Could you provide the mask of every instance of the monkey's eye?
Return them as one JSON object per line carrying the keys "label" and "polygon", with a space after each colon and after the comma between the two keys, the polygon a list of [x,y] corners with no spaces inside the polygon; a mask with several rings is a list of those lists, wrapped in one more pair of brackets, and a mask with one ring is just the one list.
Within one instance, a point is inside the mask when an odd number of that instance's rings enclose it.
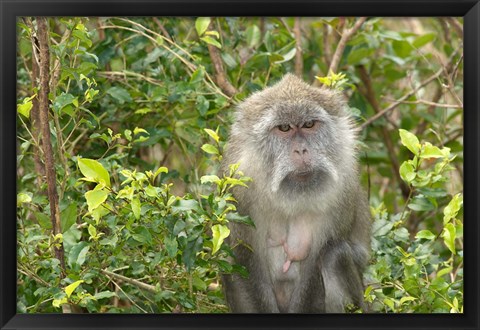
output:
{"label": "monkey's eye", "polygon": [[283,125],[279,125],[278,128],[280,131],[285,132],[289,131],[291,129],[290,125],[286,124],[281,124]]}
{"label": "monkey's eye", "polygon": [[311,128],[315,125],[315,121],[314,120],[310,120],[310,121],[305,122],[303,126],[301,127],[306,128]]}

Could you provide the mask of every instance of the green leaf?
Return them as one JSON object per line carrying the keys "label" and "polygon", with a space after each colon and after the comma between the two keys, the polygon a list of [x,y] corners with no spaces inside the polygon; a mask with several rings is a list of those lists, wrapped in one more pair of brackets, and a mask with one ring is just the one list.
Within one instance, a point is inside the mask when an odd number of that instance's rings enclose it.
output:
{"label": "green leaf", "polygon": [[196,276],[193,276],[192,283],[193,285],[197,290],[204,291],[207,289],[207,285],[205,281],[203,281],[200,277]]}
{"label": "green leaf", "polygon": [[395,305],[394,301],[388,298],[385,298],[383,301],[384,304],[387,305],[393,312],[395,309]]}
{"label": "green leaf", "polygon": [[428,230],[421,230],[416,234],[415,238],[419,239],[423,239],[432,240],[437,236],[430,231]]}
{"label": "green leaf", "polygon": [[277,64],[287,62],[291,60],[295,55],[297,53],[297,49],[295,46],[295,41],[293,41],[281,49],[278,50],[278,55],[282,56],[282,59],[274,62]]}
{"label": "green leaf", "polygon": [[21,206],[21,204],[26,203],[30,203],[32,201],[32,197],[30,196],[30,192],[29,194],[25,193],[20,193],[18,194],[17,195],[17,207]]}
{"label": "green leaf", "polygon": [[221,181],[218,176],[214,175],[204,175],[206,176],[202,176],[200,180],[201,180],[201,184],[209,183],[213,183],[217,184],[221,182]]}
{"label": "green leaf", "polygon": [[152,243],[152,236],[148,229],[147,228],[143,226],[140,226],[134,230],[134,234],[132,234],[132,238],[139,242],[148,244],[149,245],[153,244]]}
{"label": "green leaf", "polygon": [[168,173],[168,168],[166,167],[159,167],[156,172],[155,171],[154,178],[155,178],[161,173]]}
{"label": "green leaf", "polygon": [[149,184],[145,189],[145,192],[147,196],[152,197],[158,197],[158,194],[156,188]]}
{"label": "green leaf", "polygon": [[109,174],[102,164],[95,160],[91,159],[83,158],[78,159],[78,165],[81,172],[88,180],[94,182],[102,183],[109,188],[111,186]]}
{"label": "green leaf", "polygon": [[418,156],[419,154],[420,148],[420,144],[418,138],[413,134],[403,129],[399,129],[400,139],[401,137],[401,143],[411,151],[414,155]]}
{"label": "green leaf", "polygon": [[190,199],[181,199],[175,204],[177,205],[172,206],[172,211],[175,213],[192,210],[197,211],[201,208],[199,208],[199,204],[196,200]]}
{"label": "green leaf", "polygon": [[404,161],[400,167],[399,171],[402,179],[406,182],[410,184],[415,178],[416,177],[416,173],[414,167],[409,161]]}
{"label": "green leaf", "polygon": [[70,104],[72,104],[76,107],[78,107],[78,99],[72,95],[67,93],[63,93],[56,97],[54,101],[53,102],[52,106],[55,112],[60,113],[63,108]]}
{"label": "green leaf", "polygon": [[444,209],[443,214],[444,212],[443,225],[447,224],[450,220],[455,218],[463,204],[463,197],[461,193],[457,193],[452,199],[449,203]]}
{"label": "green leaf", "polygon": [[233,186],[231,187],[235,186],[240,185],[238,186],[248,187],[244,182],[240,180],[235,178],[227,177],[225,180],[225,184],[229,184]]}
{"label": "green leaf", "polygon": [[74,266],[75,265],[81,266],[85,262],[87,253],[88,253],[90,247],[88,243],[84,241],[81,241],[71,248],[68,255],[68,263],[70,267]]}
{"label": "green leaf", "polygon": [[218,149],[214,146],[210,144],[204,144],[201,148],[203,151],[209,154],[212,154],[219,155],[219,153]]}
{"label": "green leaf", "polygon": [[217,224],[217,225],[212,226],[212,235],[213,249],[212,254],[215,254],[221,247],[224,240],[224,239],[228,237],[230,233],[230,231],[228,227],[224,225]]}
{"label": "green leaf", "polygon": [[127,128],[124,132],[124,134],[125,138],[129,141],[132,141],[132,131],[128,129]]}
{"label": "green leaf", "polygon": [[227,220],[233,222],[242,223],[251,226],[255,226],[254,222],[253,222],[249,216],[242,216],[239,214],[235,212],[231,213],[228,213],[226,216]]}
{"label": "green leaf", "polygon": [[95,238],[97,236],[97,232],[95,227],[91,224],[88,227],[88,232],[91,238]]}
{"label": "green leaf", "polygon": [[444,242],[448,249],[454,254],[456,254],[455,244],[456,232],[455,226],[451,223],[447,223],[444,228],[441,236],[444,240]]}
{"label": "green leaf", "polygon": [[212,138],[218,143],[219,141],[219,135],[214,131],[210,129],[206,128],[203,130]]}
{"label": "green leaf", "polygon": [[435,40],[436,38],[436,34],[434,33],[427,33],[427,34],[417,37],[412,43],[412,44],[415,48],[419,48]]}
{"label": "green leaf", "polygon": [[170,258],[174,258],[177,255],[178,251],[178,243],[175,237],[165,237],[164,242],[167,253]]}
{"label": "green leaf", "polygon": [[92,211],[91,214],[92,217],[95,221],[97,225],[102,217],[110,213],[109,209],[108,209],[105,207],[98,207]]}
{"label": "green leaf", "polygon": [[250,25],[246,30],[246,40],[247,44],[250,48],[254,48],[255,47],[260,43],[261,39],[261,34],[260,30],[257,25],[253,24],[255,25]]}
{"label": "green leaf", "polygon": [[423,197],[417,196],[408,204],[408,208],[414,211],[431,211],[435,209],[435,206],[427,199]]}
{"label": "green leaf", "polygon": [[206,30],[205,35],[215,36],[217,39],[220,38],[220,34],[216,31],[212,30],[208,31],[207,32]]}
{"label": "green leaf", "polygon": [[198,236],[197,238],[193,240],[188,242],[186,247],[182,255],[182,260],[186,267],[189,272],[195,264],[197,253],[202,249],[203,245],[203,240],[202,236]]}
{"label": "green leaf", "polygon": [[68,303],[68,301],[67,297],[64,297],[60,299],[54,299],[52,302],[52,306],[58,308],[62,305]]}
{"label": "green leaf", "polygon": [[350,65],[355,65],[360,63],[365,59],[369,59],[369,56],[373,53],[374,49],[367,48],[365,47],[361,47],[363,48],[358,48],[350,52],[347,58],[347,63]]}
{"label": "green leaf", "polygon": [[27,118],[30,118],[30,112],[33,107],[33,103],[30,101],[25,102],[20,104],[17,104],[17,111],[22,115]]}
{"label": "green leaf", "polygon": [[103,190],[93,190],[85,193],[85,197],[87,202],[89,212],[92,212],[104,202],[107,198],[109,193],[107,191]]}
{"label": "green leaf", "polygon": [[115,297],[117,296],[117,294],[113,292],[109,291],[101,291],[103,292],[96,293],[93,297],[97,300],[108,298]]}
{"label": "green leaf", "polygon": [[203,81],[205,74],[205,69],[204,67],[200,65],[193,73],[190,79],[190,84],[196,84],[201,82],[202,81]]}
{"label": "green leaf", "polygon": [[221,44],[216,40],[209,36],[205,36],[201,38],[201,40],[220,49],[222,48]]}
{"label": "green leaf", "polygon": [[404,296],[406,297],[402,297],[400,300],[400,305],[402,305],[406,302],[409,301],[413,301],[417,299],[417,298],[410,296]]}
{"label": "green leaf", "polygon": [[448,268],[444,268],[440,270],[436,273],[436,277],[438,278],[450,273],[453,269],[453,267],[446,267]]}
{"label": "green leaf", "polygon": [[209,109],[210,105],[210,103],[206,97],[202,95],[198,95],[196,99],[196,105],[195,103],[196,108],[202,117],[204,117]]}
{"label": "green leaf", "polygon": [[84,282],[84,280],[78,280],[69,285],[64,289],[67,296],[69,298],[73,292],[80,284]]}
{"label": "green leaf", "polygon": [[131,201],[131,205],[132,209],[134,215],[137,220],[140,218],[141,212],[141,203],[138,197],[133,197]]}
{"label": "green leaf", "polygon": [[406,40],[399,41],[395,40],[393,42],[392,40],[392,45],[395,52],[400,58],[407,58],[411,53],[414,49],[412,45]]}
{"label": "green leaf", "polygon": [[434,146],[429,143],[425,143],[425,145],[421,152],[422,153],[418,156],[421,158],[440,158],[445,157],[445,151],[440,150],[438,147]]}
{"label": "green leaf", "polygon": [[140,133],[144,133],[148,135],[149,135],[148,131],[145,130],[145,129],[137,127],[135,127],[133,133],[134,131],[135,136],[136,135]]}
{"label": "green leaf", "polygon": [[208,17],[200,17],[196,19],[195,23],[195,27],[198,35],[201,36],[205,33],[211,21],[212,20]]}
{"label": "green leaf", "polygon": [[76,223],[77,215],[77,202],[73,202],[67,206],[61,213],[61,227],[62,233],[64,233],[68,230],[69,230],[72,225]]}
{"label": "green leaf", "polygon": [[106,91],[106,92],[114,98],[119,104],[123,104],[126,102],[132,102],[133,100],[129,92],[125,89],[121,87],[115,86],[110,88]]}
{"label": "green leaf", "polygon": [[41,227],[45,229],[50,229],[52,228],[52,224],[51,220],[49,216],[43,213],[39,212],[36,212],[34,213],[37,220]]}

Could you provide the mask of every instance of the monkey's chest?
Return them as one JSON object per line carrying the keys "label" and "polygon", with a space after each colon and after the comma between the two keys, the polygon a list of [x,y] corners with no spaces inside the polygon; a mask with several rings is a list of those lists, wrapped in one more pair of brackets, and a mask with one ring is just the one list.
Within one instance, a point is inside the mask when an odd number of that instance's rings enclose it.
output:
{"label": "monkey's chest", "polygon": [[300,263],[309,257],[312,246],[312,232],[307,220],[299,220],[283,226],[272,226],[267,234],[267,258],[269,262],[270,273],[273,280],[296,280],[299,274]]}
{"label": "monkey's chest", "polygon": [[311,227],[305,218],[291,222],[284,226],[279,225],[271,227],[267,233],[267,256],[270,279],[273,285],[273,291],[278,308],[281,312],[285,312],[289,311],[293,295],[304,281],[301,276],[306,272],[307,265],[311,264],[308,260],[312,258],[312,234]]}

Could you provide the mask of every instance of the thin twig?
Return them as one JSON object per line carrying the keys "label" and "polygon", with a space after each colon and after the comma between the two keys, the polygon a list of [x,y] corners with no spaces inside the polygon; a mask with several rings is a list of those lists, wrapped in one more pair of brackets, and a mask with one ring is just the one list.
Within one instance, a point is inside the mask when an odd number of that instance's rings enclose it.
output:
{"label": "thin twig", "polygon": [[157,293],[158,292],[154,286],[141,282],[135,279],[132,279],[122,275],[103,269],[101,269],[100,272],[106,275],[116,278],[133,285],[139,288],[153,293]]}
{"label": "thin twig", "polygon": [[166,38],[172,40],[172,39],[170,35],[158,18],[154,17],[153,20],[157,25]]}
{"label": "thin twig", "polygon": [[140,79],[140,80],[144,80],[148,82],[149,83],[160,86],[164,86],[164,84],[162,81],[154,79],[155,78],[148,77],[139,73],[134,72],[130,71],[125,70],[121,71],[98,71],[97,74],[102,76],[109,77],[115,77],[119,76],[125,78],[126,80],[126,76],[136,77]]}
{"label": "thin twig", "polygon": [[[428,78],[422,82],[414,89],[403,96],[395,102],[368,119],[364,123],[360,125],[360,129],[364,129],[372,123],[397,107],[410,97],[416,93],[422,88],[440,77],[444,71],[443,67],[438,71]],[[452,54],[449,60],[451,61],[458,51],[457,48]]]}
{"label": "thin twig", "polygon": [[[207,44],[208,49],[213,66],[215,73],[215,82],[225,94],[231,97],[237,93],[237,91],[233,85],[230,82],[225,71],[219,49],[217,47],[210,44]],[[213,21],[209,24],[209,29],[213,26]]]}
{"label": "thin twig", "polygon": [[451,26],[455,31],[459,37],[463,37],[463,28],[461,24],[453,17],[448,17],[447,19]]}
{"label": "thin twig", "polygon": [[[331,59],[332,55],[330,51],[329,36],[329,24],[328,26],[327,22],[324,22],[322,27],[323,37],[323,51],[324,59],[325,63],[331,63]],[[328,76],[328,71],[327,74]]]}
{"label": "thin twig", "polygon": [[450,108],[463,109],[463,106],[455,104],[445,104],[419,99],[421,100],[411,101],[404,101],[400,103],[405,104],[423,104],[428,105],[433,107],[442,108]]}
{"label": "thin twig", "polygon": [[357,20],[352,28],[348,30],[347,24],[345,24],[342,34],[341,38],[338,44],[329,67],[328,74],[331,72],[337,72],[340,61],[347,43],[352,36],[356,33],[367,19],[367,17],[362,17]]}

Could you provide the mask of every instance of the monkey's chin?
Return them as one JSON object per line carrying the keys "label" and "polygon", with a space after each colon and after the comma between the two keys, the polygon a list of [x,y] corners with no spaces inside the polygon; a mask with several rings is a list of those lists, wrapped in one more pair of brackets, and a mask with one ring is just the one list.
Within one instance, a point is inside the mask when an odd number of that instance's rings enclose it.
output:
{"label": "monkey's chin", "polygon": [[279,192],[282,192],[288,195],[292,194],[296,195],[306,193],[311,193],[315,190],[322,190],[328,183],[330,177],[325,171],[319,170],[308,170],[304,171],[295,171],[288,174],[282,181],[279,188]]}

